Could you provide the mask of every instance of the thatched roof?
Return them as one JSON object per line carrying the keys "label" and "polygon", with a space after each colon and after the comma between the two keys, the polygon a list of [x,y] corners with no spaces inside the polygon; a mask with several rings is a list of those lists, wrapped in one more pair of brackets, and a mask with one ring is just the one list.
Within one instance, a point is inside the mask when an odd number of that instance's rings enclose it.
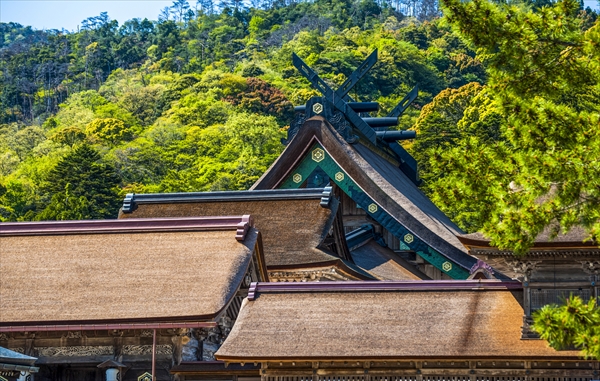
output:
{"label": "thatched roof", "polygon": [[259,284],[253,295],[255,299],[246,302],[231,333],[216,355],[219,360],[234,361],[346,359],[383,358],[397,359],[436,358],[515,358],[524,359],[562,357],[577,358],[578,351],[555,351],[543,340],[520,340],[523,320],[522,293],[517,282],[481,281],[458,281],[448,282],[422,281],[417,282],[343,282],[336,284]]}
{"label": "thatched roof", "polygon": [[133,195],[132,200],[135,206],[130,213],[120,212],[119,219],[130,218],[182,217],[199,216],[221,216],[245,214],[252,215],[256,227],[262,234],[265,260],[269,269],[298,267],[298,265],[331,263],[340,261],[338,257],[318,248],[330,230],[338,203],[332,202],[325,207],[321,203],[323,189],[301,189],[299,190],[282,190],[190,193]]}
{"label": "thatched roof", "polygon": [[383,247],[374,240],[370,240],[369,242],[351,251],[351,255],[356,265],[374,275],[379,279],[384,280],[413,280],[430,279],[410,263],[402,258],[392,250],[386,247]]}
{"label": "thatched roof", "polygon": [[87,221],[0,224],[0,245],[2,249],[2,265],[0,269],[0,327],[42,324],[86,324],[116,322],[210,321],[226,307],[243,281],[259,238],[259,233],[240,217],[182,219]]}
{"label": "thatched roof", "polygon": [[399,168],[397,162],[382,153],[376,153],[374,148],[361,143],[349,144],[321,117],[313,117],[304,124],[301,132],[294,137],[280,156],[261,178],[251,188],[256,190],[277,188],[293,171],[298,161],[314,143],[319,143],[343,170],[357,183],[358,187],[399,223],[428,245],[467,271],[476,263],[476,259],[469,255],[455,235],[463,233],[446,215],[437,208]]}
{"label": "thatched roof", "polygon": [[[552,237],[552,228],[546,227],[535,239],[532,250],[539,249],[560,249],[587,248],[598,247],[598,243],[589,239],[590,235],[582,226],[575,226],[565,233],[560,232],[556,237]],[[490,239],[486,237],[480,232],[459,235],[458,238],[467,248],[491,248]]]}

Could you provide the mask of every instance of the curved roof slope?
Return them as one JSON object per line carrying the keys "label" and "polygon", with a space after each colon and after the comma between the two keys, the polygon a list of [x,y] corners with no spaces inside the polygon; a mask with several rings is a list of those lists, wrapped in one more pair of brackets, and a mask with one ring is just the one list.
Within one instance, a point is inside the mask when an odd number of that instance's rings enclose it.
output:
{"label": "curved roof slope", "polygon": [[[118,217],[122,219],[131,218],[175,217],[251,214],[255,225],[261,232],[265,261],[269,269],[282,268],[294,268],[327,264],[337,264],[361,279],[370,277],[357,269],[350,268],[351,265],[343,263],[340,258],[319,248],[330,229],[334,219],[338,204],[324,189],[299,189],[291,190],[242,191],[218,192],[200,192],[165,194],[149,194],[131,195],[126,201],[126,206],[132,205],[130,212],[121,211]],[[330,198],[323,202],[322,197]]]}
{"label": "curved roof slope", "polygon": [[339,285],[324,284],[316,285],[306,284],[268,285],[259,283],[252,301],[246,301],[229,336],[216,354],[217,359],[228,361],[256,361],[301,359],[311,361],[342,359],[362,359],[483,358],[549,359],[553,357],[578,358],[578,351],[554,351],[544,340],[521,340],[521,328],[523,320],[522,292],[518,283],[463,281],[445,282],[438,288],[435,281],[411,282],[345,282]]}
{"label": "curved roof slope", "polygon": [[407,261],[400,257],[392,250],[386,247],[383,247],[373,240],[370,240],[369,242],[351,251],[351,255],[353,260],[356,265],[372,274],[377,278],[381,280],[416,280],[429,279],[429,277],[421,272]]}
{"label": "curved roof slope", "polygon": [[306,157],[310,158],[311,152],[317,144],[325,150],[325,157],[330,156],[335,166],[341,168],[344,174],[341,178],[345,181],[351,180],[362,192],[380,208],[387,212],[387,216],[392,218],[416,237],[454,263],[461,267],[468,276],[468,271],[476,263],[476,259],[468,254],[465,248],[455,236],[464,233],[420,191],[406,176],[391,159],[384,158],[384,154],[380,155],[362,143],[348,144],[322,117],[314,117],[306,122],[299,133],[295,136],[277,160],[254,185],[252,189],[272,189],[284,186],[300,167]]}
{"label": "curved roof slope", "polygon": [[240,286],[246,274],[260,234],[241,217],[213,218],[171,220],[81,221],[42,223],[20,223],[0,224],[0,245],[3,249],[0,270],[0,329],[4,326],[46,324],[79,324],[184,321],[198,322],[213,319],[226,307]]}

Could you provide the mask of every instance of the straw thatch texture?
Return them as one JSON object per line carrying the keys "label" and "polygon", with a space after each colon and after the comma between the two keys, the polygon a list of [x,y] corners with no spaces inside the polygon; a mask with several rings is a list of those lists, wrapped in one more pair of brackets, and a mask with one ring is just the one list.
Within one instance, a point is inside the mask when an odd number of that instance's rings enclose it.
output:
{"label": "straw thatch texture", "polygon": [[265,259],[267,267],[286,266],[336,261],[338,258],[316,248],[323,240],[332,224],[335,211],[319,206],[320,199],[298,200],[286,200],[242,201],[154,204],[141,204],[131,213],[127,214],[121,213],[120,218],[188,217],[193,216],[220,216],[249,214],[253,217],[255,227],[261,231]]}
{"label": "straw thatch texture", "polygon": [[468,291],[329,292],[260,293],[256,300],[246,302],[230,335],[217,353],[219,360],[282,359],[393,358],[460,358],[513,357],[522,359],[536,357],[572,356],[576,358],[578,351],[554,351],[543,340],[520,340],[523,311],[518,299],[520,292],[515,295],[509,291]]}
{"label": "straw thatch texture", "polygon": [[209,319],[223,309],[239,288],[250,262],[258,234],[257,230],[251,229],[242,243],[235,239],[235,230],[221,231],[90,234],[37,236],[10,236],[0,238],[2,253],[0,271],[0,323],[59,322],[154,321],[160,321],[164,318],[179,319],[194,317]]}
{"label": "straw thatch texture", "polygon": [[340,136],[328,122],[321,117],[313,117],[304,124],[300,132],[292,140],[280,156],[253,186],[256,190],[276,188],[289,174],[297,160],[315,143],[320,143],[330,155],[370,198],[374,200],[402,225],[430,246],[465,269],[469,269],[476,263],[476,259],[469,255],[455,235],[464,233],[441,212],[395,164],[361,143],[349,144]]}
{"label": "straw thatch texture", "polygon": [[[559,233],[556,237],[552,237],[552,231],[551,227],[546,227],[535,239],[533,247],[557,247],[572,248],[585,246],[598,247],[598,243],[588,239],[590,236],[583,226],[574,226],[566,233],[559,232]],[[458,237],[464,245],[475,247],[490,247],[490,239],[486,237],[480,232],[460,235]]]}
{"label": "straw thatch texture", "polygon": [[388,248],[383,247],[373,240],[350,252],[353,260],[356,265],[374,275],[379,279],[384,280],[415,280],[430,279],[408,262]]}

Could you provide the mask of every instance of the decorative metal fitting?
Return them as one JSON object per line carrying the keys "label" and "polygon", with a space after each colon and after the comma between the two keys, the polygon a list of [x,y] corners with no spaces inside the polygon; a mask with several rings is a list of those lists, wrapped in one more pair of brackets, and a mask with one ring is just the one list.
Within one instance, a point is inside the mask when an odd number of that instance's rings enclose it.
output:
{"label": "decorative metal fitting", "polygon": [[312,152],[312,157],[313,161],[317,162],[321,162],[325,157],[325,153],[323,149],[319,148],[315,148]]}
{"label": "decorative metal fitting", "polygon": [[452,270],[452,264],[449,262],[447,261],[442,264],[442,269],[446,272],[448,272]]}
{"label": "decorative metal fitting", "polygon": [[320,103],[315,103],[312,108],[314,113],[316,114],[320,114],[323,110],[324,109],[322,104]]}

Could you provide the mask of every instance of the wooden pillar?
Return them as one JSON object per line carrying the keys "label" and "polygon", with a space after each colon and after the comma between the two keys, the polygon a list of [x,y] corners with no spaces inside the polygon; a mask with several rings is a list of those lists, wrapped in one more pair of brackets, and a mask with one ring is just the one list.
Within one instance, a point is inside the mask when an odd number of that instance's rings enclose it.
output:
{"label": "wooden pillar", "polygon": [[422,381],[423,379],[423,377],[421,373],[422,363],[423,362],[418,361],[415,363],[415,367],[417,371],[416,380],[418,381]]}
{"label": "wooden pillar", "polygon": [[25,355],[34,357],[34,353],[35,343],[34,344],[35,336],[35,332],[25,332],[26,339],[25,340]]}
{"label": "wooden pillar", "polygon": [[531,293],[529,285],[530,284],[526,281],[527,282],[523,282],[523,295],[524,301],[523,299],[524,308],[524,312],[525,316],[531,316]]}
{"label": "wooden pillar", "polygon": [[153,335],[152,354],[152,366],[151,370],[152,380],[155,381],[156,381],[155,371],[156,365],[155,361],[156,345],[156,329],[153,329]]}
{"label": "wooden pillar", "polygon": [[264,363],[261,363],[261,369],[260,373],[261,377],[261,381],[266,381],[267,379],[267,374],[266,376],[268,365],[266,362],[262,362]]}
{"label": "wooden pillar", "polygon": [[368,361],[367,360],[364,364],[364,381],[370,381],[370,372],[369,374],[370,368],[370,364],[372,364]]}

